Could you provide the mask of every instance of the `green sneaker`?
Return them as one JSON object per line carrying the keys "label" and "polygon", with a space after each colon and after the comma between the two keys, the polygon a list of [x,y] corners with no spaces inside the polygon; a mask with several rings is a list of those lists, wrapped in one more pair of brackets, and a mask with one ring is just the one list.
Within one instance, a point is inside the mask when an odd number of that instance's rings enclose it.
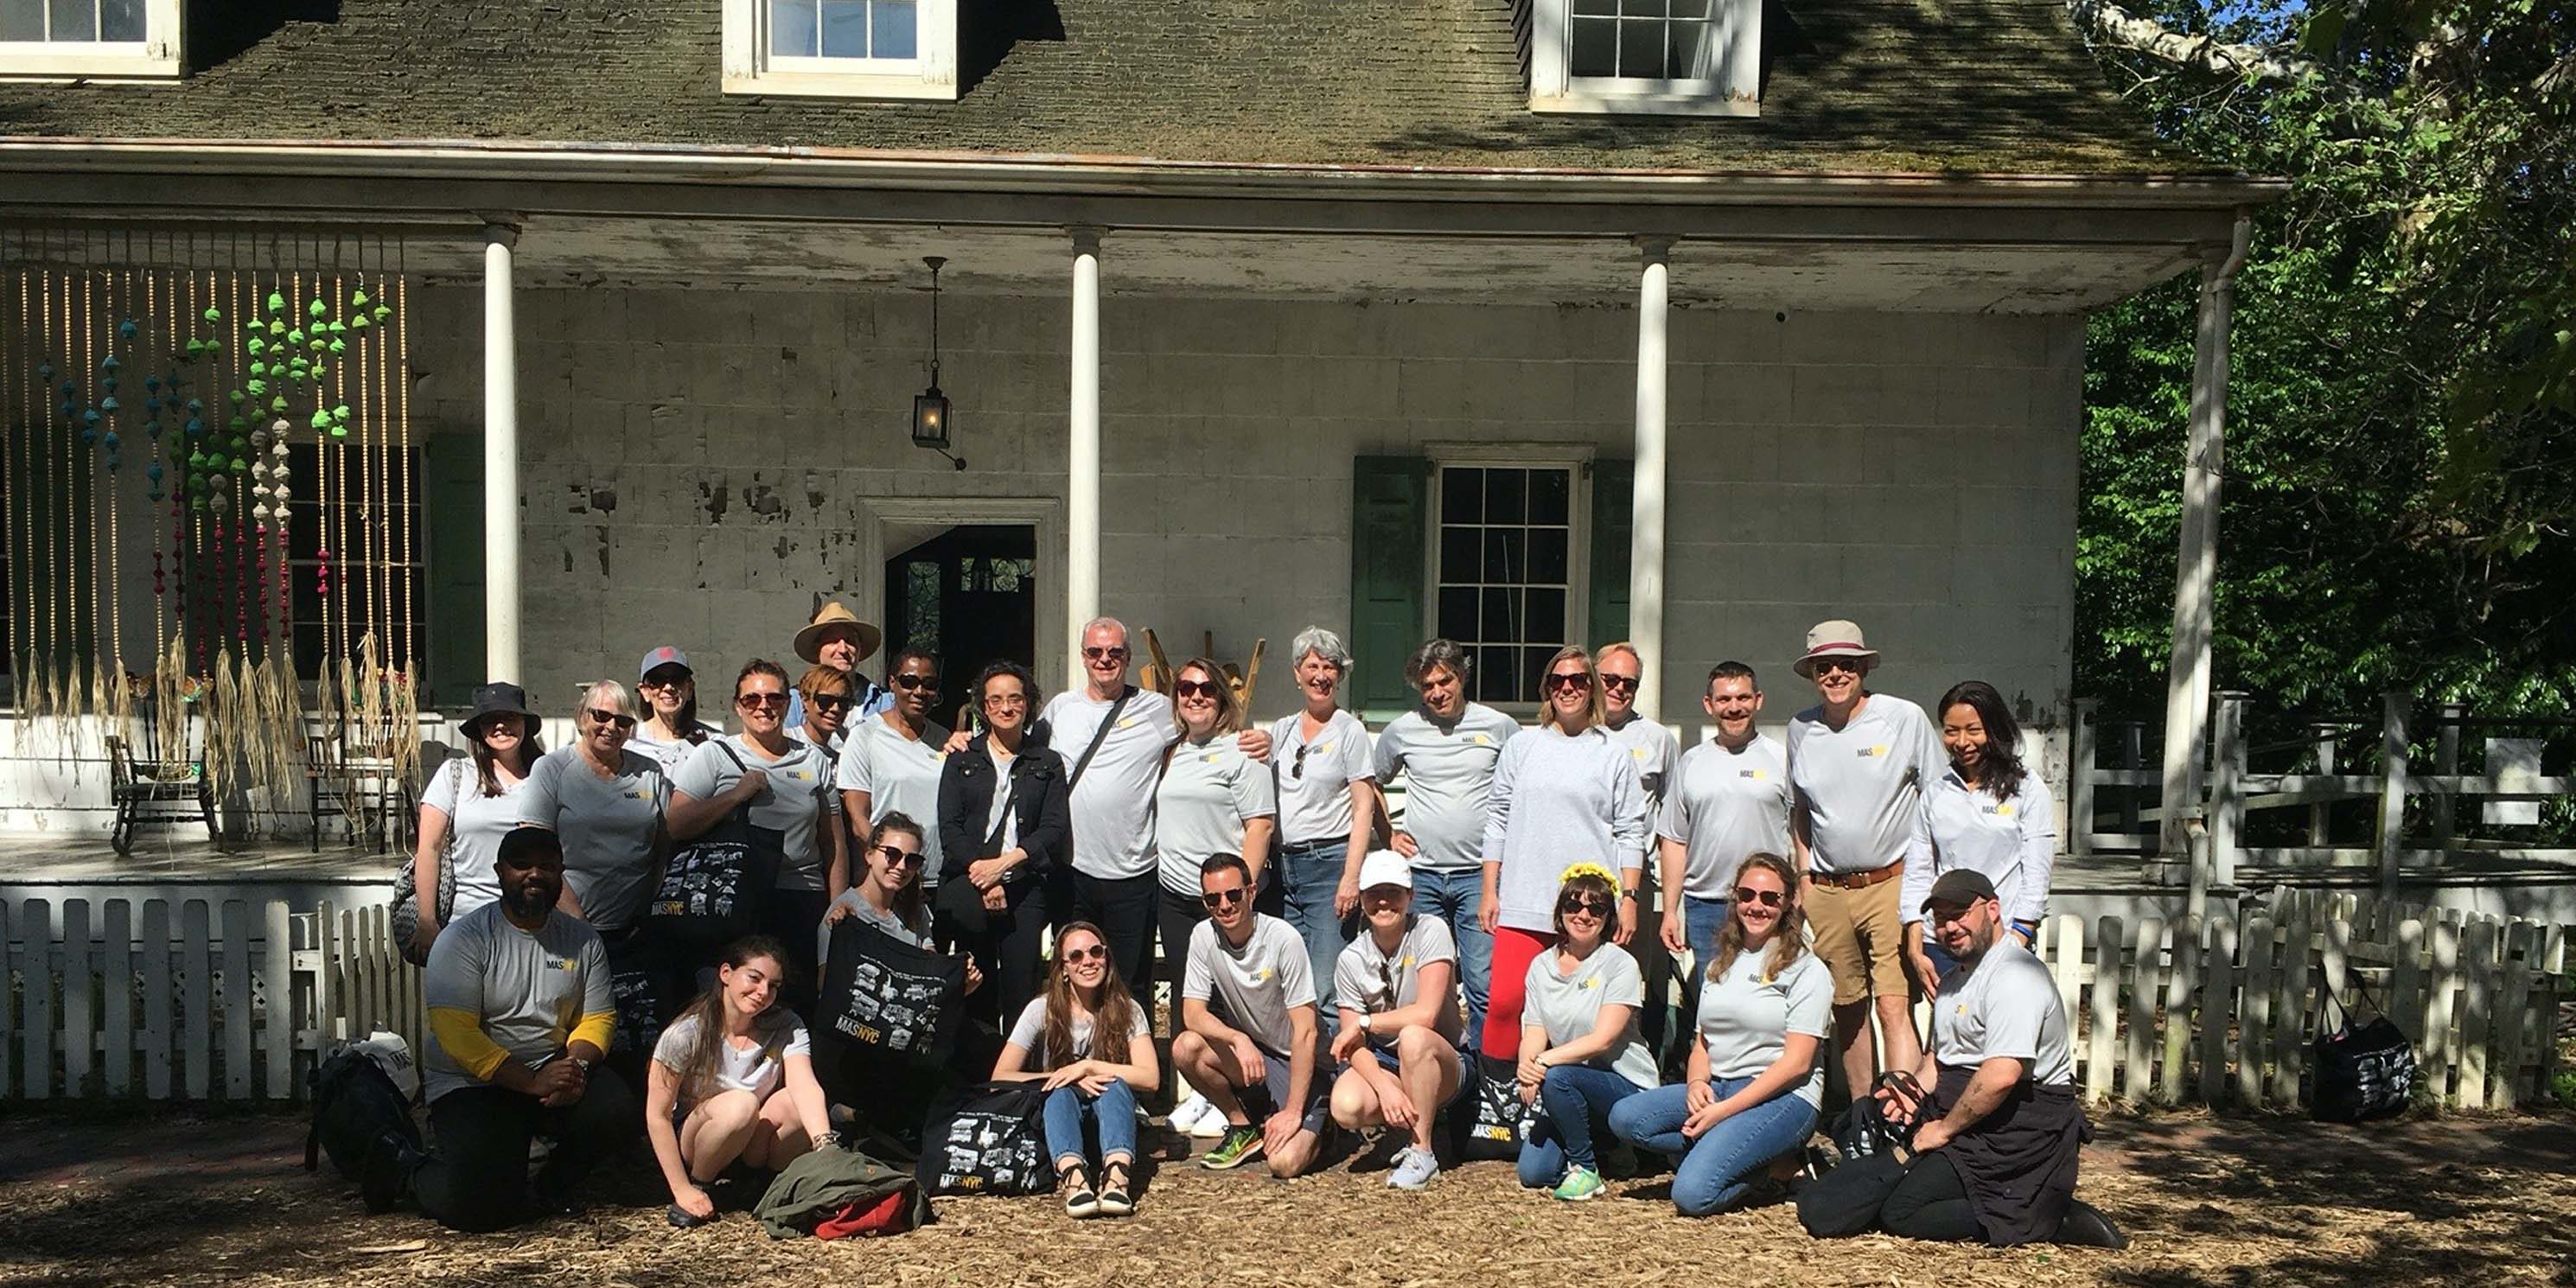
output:
{"label": "green sneaker", "polygon": [[1574,1165],[1551,1193],[1556,1199],[1572,1202],[1586,1201],[1598,1197],[1607,1189],[1600,1174],[1592,1168]]}
{"label": "green sneaker", "polygon": [[1230,1126],[1222,1140],[1200,1160],[1201,1166],[1214,1170],[1227,1170],[1241,1165],[1264,1153],[1262,1132],[1250,1126]]}

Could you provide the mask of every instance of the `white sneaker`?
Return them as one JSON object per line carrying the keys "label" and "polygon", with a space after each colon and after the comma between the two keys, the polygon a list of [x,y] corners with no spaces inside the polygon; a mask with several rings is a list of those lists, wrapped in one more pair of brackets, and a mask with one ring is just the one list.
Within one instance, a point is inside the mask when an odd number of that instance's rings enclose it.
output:
{"label": "white sneaker", "polygon": [[1166,1118],[1168,1128],[1177,1134],[1185,1134],[1211,1106],[1203,1096],[1193,1093],[1176,1105]]}
{"label": "white sneaker", "polygon": [[1407,1190],[1420,1190],[1426,1188],[1439,1170],[1436,1156],[1431,1150],[1409,1146],[1397,1155],[1396,1164],[1387,1182],[1389,1187]]}
{"label": "white sneaker", "polygon": [[1212,1104],[1207,1104],[1203,1113],[1196,1118],[1188,1129],[1188,1135],[1196,1139],[1220,1139],[1226,1136],[1231,1127],[1226,1114]]}

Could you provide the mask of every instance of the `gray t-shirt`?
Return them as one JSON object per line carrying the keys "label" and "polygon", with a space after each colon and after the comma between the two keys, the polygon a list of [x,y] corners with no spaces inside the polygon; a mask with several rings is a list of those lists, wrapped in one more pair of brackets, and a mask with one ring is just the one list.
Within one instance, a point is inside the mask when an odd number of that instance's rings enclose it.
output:
{"label": "gray t-shirt", "polygon": [[939,798],[949,730],[927,722],[920,740],[909,739],[883,716],[865,717],[846,732],[836,768],[836,790],[870,792],[870,826],[892,812],[901,811],[923,826],[923,884],[935,889],[941,876],[942,850],[939,835]]}
{"label": "gray t-shirt", "polygon": [[1281,843],[1347,842],[1354,823],[1352,782],[1375,779],[1370,740],[1364,725],[1347,711],[1337,709],[1312,740],[1303,735],[1304,716],[1292,714],[1273,722],[1271,763],[1278,796]]}
{"label": "gray t-shirt", "polygon": [[[827,908],[841,907],[850,909],[855,917],[875,926],[900,942],[926,950],[933,949],[931,915],[927,904],[917,910],[913,921],[908,924],[900,920],[890,911],[880,911],[864,899],[857,887],[842,891]],[[827,921],[817,927],[816,962],[828,962],[833,924]]]}
{"label": "gray t-shirt", "polygon": [[[1154,871],[1152,807],[1164,752],[1177,732],[1170,698],[1139,688],[1131,697],[1069,795],[1074,870],[1099,879],[1131,878]],[[1062,758],[1069,778],[1115,702],[1094,700],[1083,690],[1060,693],[1046,705],[1043,717],[1050,727],[1049,746]]]}
{"label": "gray t-shirt", "polygon": [[1943,772],[1948,763],[1932,724],[1918,705],[1890,694],[1871,693],[1841,730],[1826,725],[1820,706],[1801,713],[1790,724],[1787,742],[1789,769],[1798,805],[1809,813],[1811,871],[1846,875],[1876,871],[1908,857],[1914,842],[1921,792]]}
{"label": "gray t-shirt", "polygon": [[590,925],[556,910],[535,933],[510,923],[497,903],[487,903],[446,926],[432,948],[422,984],[432,1032],[422,1064],[424,1102],[432,1102],[452,1090],[486,1085],[499,1060],[475,1061],[472,1053],[450,1053],[442,1029],[476,1030],[503,1053],[534,1069],[558,1055],[584,1021],[613,1024],[615,1005],[603,945]]}
{"label": "gray t-shirt", "polygon": [[1417,708],[1395,718],[1376,738],[1375,777],[1382,787],[1393,782],[1400,772],[1404,779],[1402,830],[1413,837],[1418,849],[1410,864],[1418,871],[1455,872],[1474,870],[1481,865],[1490,789],[1504,745],[1521,727],[1510,717],[1484,704],[1467,703],[1455,722],[1444,727]]}
{"label": "gray t-shirt", "polygon": [[[679,1093],[682,1111],[696,1104],[702,1090],[708,1095],[735,1090],[749,1092],[756,1101],[764,1101],[784,1083],[785,1060],[812,1055],[810,1034],[800,1018],[783,1006],[774,1006],[756,1017],[750,1047],[737,1047],[730,1041],[719,1042],[716,1062],[705,1088],[681,1087]],[[698,1016],[684,1015],[665,1029],[656,1042],[651,1059],[676,1073],[682,1072],[699,1031]]]}
{"label": "gray t-shirt", "polygon": [[[1046,1062],[1043,1036],[1049,1015],[1047,998],[1042,994],[1024,1007],[1009,1031],[1005,1041],[1027,1053],[1022,1069],[1032,1072],[1048,1071],[1056,1066]],[[1129,1053],[1125,1051],[1102,1053],[1093,1050],[1095,1018],[1087,1013],[1073,1016],[1070,1034],[1073,1060],[1098,1058],[1115,1063],[1124,1063]],[[1129,1016],[1129,1034],[1151,1033],[1133,999],[1122,991],[1113,995],[1109,1004],[1125,1009]]]}
{"label": "gray t-shirt", "polygon": [[1644,1001],[1643,976],[1634,958],[1621,947],[1604,942],[1566,974],[1558,971],[1560,952],[1552,947],[1540,952],[1527,969],[1521,1025],[1544,1029],[1550,1048],[1591,1034],[1605,1005],[1622,1005],[1632,1008],[1621,1036],[1608,1050],[1585,1061],[1586,1066],[1612,1071],[1644,1089],[1658,1086],[1660,1069],[1640,1035],[1638,1012]]}
{"label": "gray t-shirt", "polygon": [[1290,1011],[1297,1006],[1316,1006],[1317,997],[1306,947],[1301,936],[1283,920],[1255,912],[1251,933],[1240,949],[1226,942],[1214,920],[1202,920],[1191,934],[1181,997],[1207,1002],[1227,1024],[1247,1035],[1270,1058],[1287,1059],[1293,1039]]}
{"label": "gray t-shirt", "polygon": [[[651,734],[649,725],[640,723],[629,739],[625,748],[656,760],[666,775],[676,771],[698,744],[683,738],[665,742]],[[695,727],[708,738],[721,736],[721,729],[698,721]]]}
{"label": "gray t-shirt", "polygon": [[1791,797],[1784,746],[1772,737],[1757,733],[1743,748],[1730,750],[1712,741],[1697,745],[1682,754],[1672,787],[1664,800],[1657,828],[1659,835],[1685,845],[1685,894],[1695,898],[1725,900],[1732,892],[1727,888],[1746,855],[1762,851],[1792,858],[1788,820]]}
{"label": "gray t-shirt", "polygon": [[1596,862],[1615,870],[1642,867],[1647,831],[1646,811],[1631,758],[1596,725],[1570,737],[1548,726],[1524,732],[1506,744],[1493,781],[1482,858],[1499,863],[1499,925],[1552,934],[1553,912],[1563,869],[1577,862]]}
{"label": "gray t-shirt", "polygon": [[1650,817],[1659,810],[1669,788],[1681,752],[1676,736],[1672,730],[1645,716],[1633,714],[1624,725],[1603,727],[1613,741],[1626,750],[1637,773]]}
{"label": "gray t-shirt", "polygon": [[1782,1056],[1787,1033],[1807,1034],[1819,1039],[1818,1058],[1808,1079],[1796,1086],[1795,1093],[1812,1107],[1820,1107],[1824,1077],[1821,1055],[1830,1029],[1832,982],[1829,969],[1812,952],[1802,952],[1777,979],[1766,976],[1769,947],[1741,952],[1722,979],[1703,980],[1699,994],[1698,1029],[1707,1046],[1712,1080],[1756,1077]]}
{"label": "gray t-shirt", "polygon": [[525,813],[521,798],[527,782],[525,778],[503,785],[498,795],[484,795],[471,755],[453,757],[437,769],[422,794],[421,804],[439,809],[449,820],[448,844],[442,861],[455,865],[454,892],[451,921],[498,899],[497,852],[501,839],[520,823]]}
{"label": "gray t-shirt", "polygon": [[1902,877],[1901,916],[1907,922],[1923,920],[1922,905],[1940,873],[1967,867],[1987,876],[1995,888],[2004,913],[2012,921],[2036,924],[2045,918],[2056,843],[2053,798],[2046,784],[2035,774],[2026,773],[2010,798],[1998,800],[1988,791],[1969,789],[1955,770],[1945,771],[1927,788],[1918,822],[1916,853],[1930,853],[1932,862],[1911,865]]}
{"label": "gray t-shirt", "polygon": [[1242,754],[1233,734],[1218,734],[1203,742],[1186,742],[1174,749],[1155,793],[1154,843],[1161,886],[1174,894],[1196,899],[1201,891],[1200,864],[1218,854],[1242,855],[1246,821],[1279,812],[1270,768]]}
{"label": "gray t-shirt", "polygon": [[2037,1086],[2071,1085],[2072,1065],[2066,1014],[2049,969],[2010,936],[2005,934],[1969,969],[1955,969],[1942,979],[1932,1004],[1933,1050],[1939,1064],[1949,1067],[1973,1067],[1992,1057],[2014,1057],[2030,1061],[2030,1077]]}
{"label": "gray t-shirt", "polygon": [[661,826],[669,789],[659,761],[622,748],[615,774],[603,778],[576,746],[553,750],[536,762],[520,794],[521,821],[554,829],[563,846],[565,877],[588,922],[603,933],[626,930],[652,892],[646,886],[653,874],[655,838]]}
{"label": "gray t-shirt", "polygon": [[[1378,1014],[1410,1006],[1419,1001],[1421,968],[1440,961],[1451,964],[1448,1004],[1439,1008],[1435,1031],[1454,1042],[1463,1026],[1455,1001],[1458,984],[1457,951],[1451,930],[1440,917],[1416,915],[1404,933],[1392,958],[1380,948],[1375,931],[1364,923],[1357,937],[1343,949],[1336,962],[1333,995],[1338,1006],[1365,1014]],[[1390,1032],[1371,1034],[1375,1045],[1391,1048],[1398,1035]]]}
{"label": "gray t-shirt", "polygon": [[840,797],[832,787],[828,753],[809,744],[789,738],[787,752],[775,761],[767,760],[737,734],[700,744],[669,781],[673,790],[703,801],[726,792],[743,776],[725,750],[728,746],[744,768],[764,769],[768,781],[765,790],[751,802],[750,821],[756,826],[778,830],[783,834],[785,855],[776,885],[783,890],[823,891],[826,887],[819,821],[841,817]]}

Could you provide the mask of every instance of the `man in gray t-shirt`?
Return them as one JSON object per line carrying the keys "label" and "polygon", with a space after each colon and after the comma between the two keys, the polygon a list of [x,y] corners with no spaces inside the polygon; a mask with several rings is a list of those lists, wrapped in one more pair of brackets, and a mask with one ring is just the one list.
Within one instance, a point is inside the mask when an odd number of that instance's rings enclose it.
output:
{"label": "man in gray t-shirt", "polygon": [[1249,873],[1239,856],[1219,854],[1203,863],[1200,888],[1210,917],[1193,931],[1180,991],[1180,1026],[1172,1045],[1173,1067],[1223,1115],[1228,1125],[1225,1137],[1202,1160],[1203,1166],[1222,1171],[1265,1154],[1274,1177],[1294,1176],[1315,1163],[1327,1109],[1318,1068],[1321,1046],[1315,987],[1303,938],[1284,921],[1252,911]]}
{"label": "man in gray t-shirt", "polygon": [[1461,988],[1468,1009],[1466,1034],[1481,1034],[1489,995],[1493,938],[1481,921],[1483,846],[1490,788],[1504,744],[1521,729],[1512,718],[1491,707],[1465,700],[1468,660],[1462,646],[1436,638],[1420,646],[1407,661],[1407,676],[1422,696],[1419,706],[1391,720],[1376,740],[1375,771],[1382,790],[1403,776],[1403,816],[1391,839],[1394,850],[1411,860],[1415,914],[1447,924],[1457,949]]}

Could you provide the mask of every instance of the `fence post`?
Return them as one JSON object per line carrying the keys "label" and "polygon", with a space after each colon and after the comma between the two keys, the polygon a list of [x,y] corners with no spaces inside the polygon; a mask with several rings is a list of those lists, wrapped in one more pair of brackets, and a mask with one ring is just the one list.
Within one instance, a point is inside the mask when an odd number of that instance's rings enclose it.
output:
{"label": "fence post", "polygon": [[2310,951],[2317,896],[2314,892],[2293,892],[2286,908],[2283,942],[2276,960],[2276,979],[2280,997],[2272,1015],[2274,1060],[2271,1100],[2279,1108],[2295,1108],[2299,1105],[2311,968]]}
{"label": "fence post", "polygon": [[2461,984],[2461,929],[2455,910],[2445,910],[2431,923],[2430,988],[2424,1018],[2425,1069],[2429,1084],[2446,1105],[2457,1105],[2458,1099],[2449,1092],[2449,1079],[2455,1060],[2456,1043],[2453,1033]]}
{"label": "fence post", "polygon": [[2135,1105],[2150,1104],[2156,1083],[2154,1063],[2160,1043],[2156,1042],[2155,1011],[2164,978],[2161,967],[2165,928],[2160,918],[2149,917],[2141,921],[2135,932],[2130,956],[2128,1018],[2124,1047],[2122,1094]]}
{"label": "fence post", "polygon": [[51,1097],[53,1081],[53,948],[55,935],[52,904],[47,900],[33,899],[20,902],[17,922],[24,945],[21,966],[24,981],[21,1036],[22,1052],[19,1092],[25,1099],[40,1100]]}
{"label": "fence post", "polygon": [[2072,703],[2073,722],[2070,734],[2068,809],[2067,827],[2069,855],[2081,856],[2090,854],[2095,823],[2093,778],[2098,742],[2096,721],[2099,699],[2079,698]]}
{"label": "fence post", "polygon": [[181,979],[180,1028],[185,1095],[200,1101],[211,1097],[211,1026],[213,954],[211,950],[210,909],[206,899],[188,899],[181,905],[181,957],[177,967]]}
{"label": "fence post", "polygon": [[172,984],[170,904],[165,898],[146,900],[141,913],[141,963],[139,969],[142,985],[143,1013],[143,1038],[142,1051],[145,1093],[150,1100],[168,1100],[172,1087]]}
{"label": "fence post", "polygon": [[2394,898],[2397,894],[2405,799],[2408,788],[2408,697],[2404,692],[2392,691],[2383,698],[2383,746],[2384,768],[2376,843],[2382,897]]}
{"label": "fence post", "polygon": [[[2320,721],[2311,723],[2311,731],[2315,738],[2316,773],[2324,777],[2333,777],[2339,772],[2337,750],[2339,726],[2331,722]],[[2308,842],[2311,847],[2322,848],[2329,844],[2332,802],[2320,800],[2308,806]]]}
{"label": "fence post", "polygon": [[2221,691],[2217,696],[2209,805],[2205,815],[2210,819],[2210,863],[2212,883],[2222,887],[2233,886],[2244,815],[2244,780],[2246,765],[2246,748],[2243,733],[2243,712],[2248,695],[2238,691]]}
{"label": "fence post", "polygon": [[[2143,766],[2143,723],[2127,721],[2122,728],[2121,769],[2135,771]],[[2120,794],[2121,806],[2119,812],[2120,830],[2123,835],[2134,837],[2141,829],[2139,800],[2140,789],[2128,785]],[[2180,808],[2179,803],[2166,803],[2165,808],[2169,810]]]}
{"label": "fence post", "polygon": [[2248,919],[2245,934],[2245,962],[2242,1000],[2239,1009],[2236,1085],[2239,1106],[2250,1109],[2263,1106],[2267,1041],[2273,1001],[2273,945],[2274,923],[2260,911]]}
{"label": "fence post", "polygon": [[[15,1084],[11,1075],[12,1061],[10,1056],[11,1044],[14,1034],[12,1008],[7,1002],[4,994],[0,994],[0,1100],[13,1095]],[[0,985],[4,985],[10,972],[12,909],[6,900],[0,900]]]}
{"label": "fence post", "polygon": [[2500,934],[2497,922],[2483,917],[2465,927],[2459,1048],[2460,1108],[2483,1109],[2490,1105],[2486,1081],[2492,1070],[2491,1054],[2494,1041],[2495,974]]}
{"label": "fence post", "polygon": [[[2459,774],[2461,723],[2466,711],[2465,703],[2449,701],[2438,706],[2435,774],[2448,777]],[[2457,794],[2447,785],[2427,800],[2436,848],[2448,850],[2455,839]]]}
{"label": "fence post", "polygon": [[2199,1090],[2203,1103],[2215,1109],[2223,1104],[2227,1082],[2228,1059],[2226,1036],[2234,1001],[2238,931],[2233,917],[2222,913],[2210,920],[2206,943],[2199,952],[2207,967],[2202,973],[2199,1034],[2200,1068]]}
{"label": "fence post", "polygon": [[2511,1112],[2517,1107],[2524,1082],[2521,1071],[2525,1058],[2530,1016],[2530,961],[2538,954],[2536,924],[2515,919],[2506,925],[2493,1033],[2495,1085],[2489,1108]]}
{"label": "fence post", "polygon": [[110,898],[103,906],[101,984],[104,1090],[111,1098],[121,1098],[130,1093],[135,1049],[133,1023],[135,978],[130,901]]}
{"label": "fence post", "polygon": [[92,1026],[94,983],[91,959],[90,905],[85,899],[69,899],[63,905],[61,1010],[63,1090],[68,1099],[84,1098],[97,1044]]}
{"label": "fence post", "polygon": [[289,907],[283,900],[270,900],[263,906],[264,950],[261,972],[265,994],[265,1010],[261,1041],[263,1068],[262,1091],[267,1100],[289,1101],[295,1094],[293,952]]}
{"label": "fence post", "polygon": [[2106,1104],[2112,1091],[2117,1030],[2120,1022],[2119,995],[2123,941],[2121,920],[2116,915],[2099,918],[2094,973],[2088,1003],[2089,1045],[2085,1074],[2086,1102],[2095,1105]]}

